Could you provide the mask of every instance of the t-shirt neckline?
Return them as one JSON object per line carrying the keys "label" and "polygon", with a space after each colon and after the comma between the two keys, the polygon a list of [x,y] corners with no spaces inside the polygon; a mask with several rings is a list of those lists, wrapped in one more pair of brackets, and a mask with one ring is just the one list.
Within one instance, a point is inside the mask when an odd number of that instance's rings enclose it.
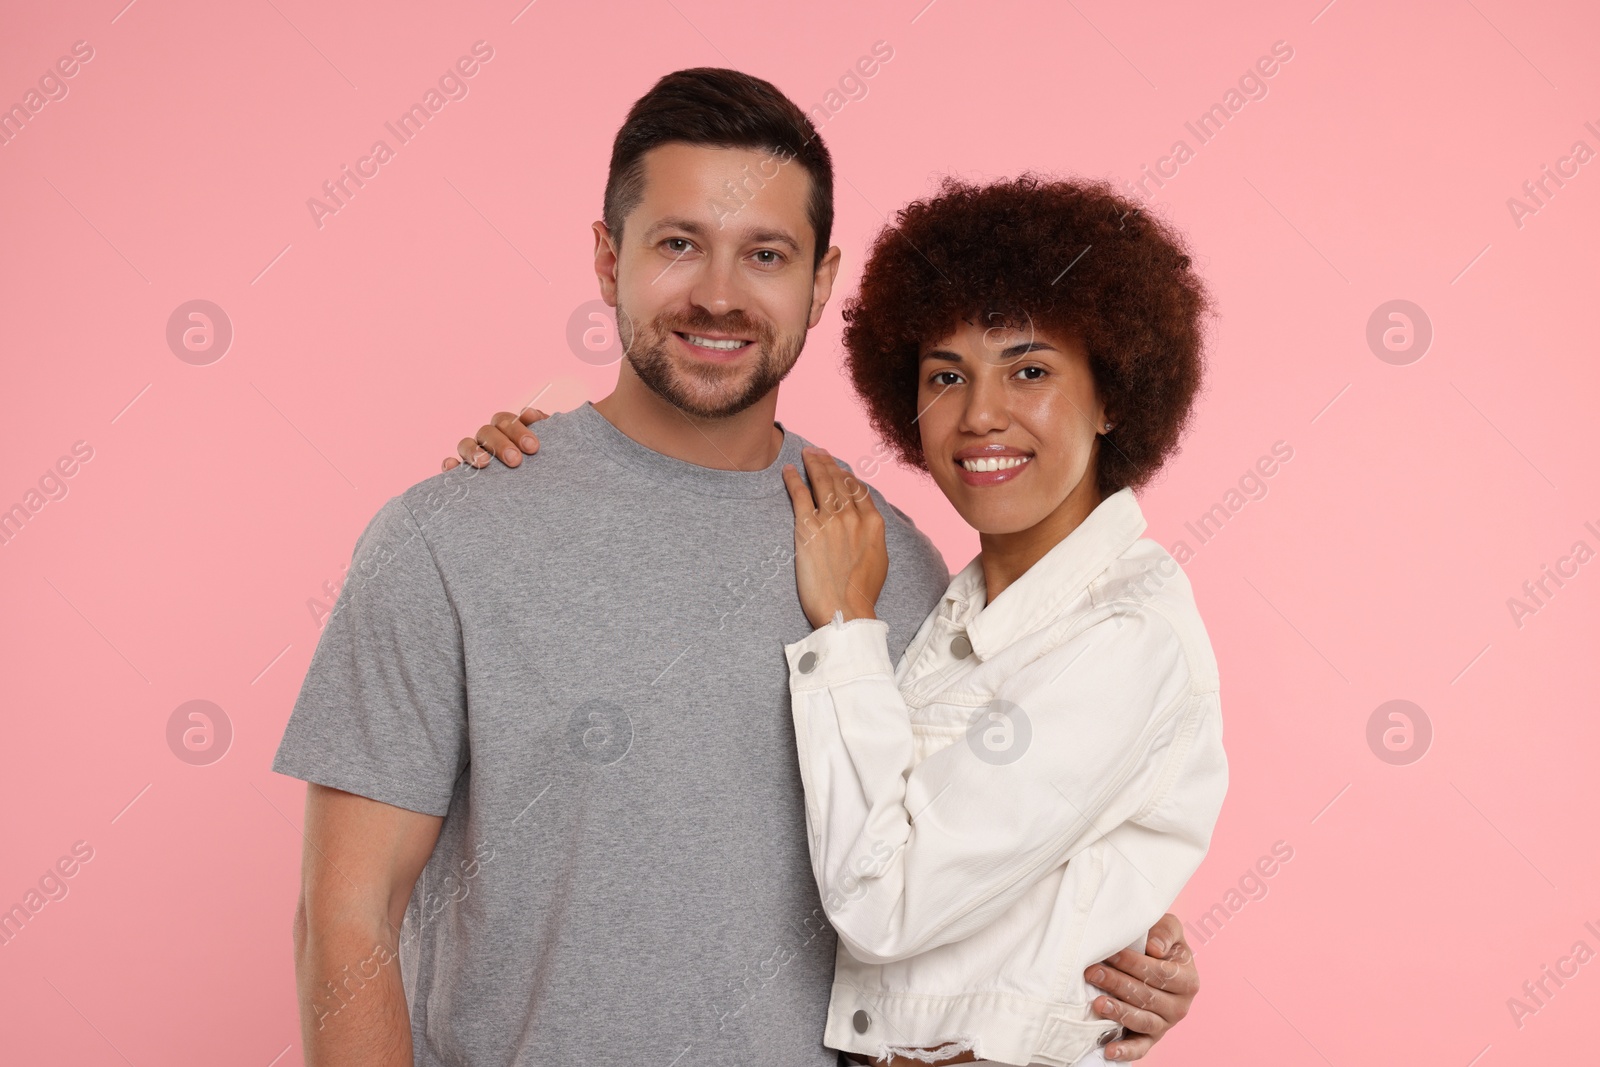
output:
{"label": "t-shirt neckline", "polygon": [[571,411],[572,417],[592,444],[620,463],[655,479],[688,491],[713,496],[752,498],[787,493],[781,474],[783,466],[791,463],[804,472],[802,449],[807,443],[777,422],[773,423],[783,432],[783,441],[777,456],[767,467],[756,471],[727,470],[705,467],[662,454],[634,440],[616,427],[588,401]]}

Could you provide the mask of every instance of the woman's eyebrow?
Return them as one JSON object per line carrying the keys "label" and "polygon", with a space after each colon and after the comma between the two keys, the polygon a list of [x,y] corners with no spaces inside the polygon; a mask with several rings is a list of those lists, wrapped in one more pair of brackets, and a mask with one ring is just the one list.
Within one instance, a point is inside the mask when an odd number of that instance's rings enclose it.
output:
{"label": "woman's eyebrow", "polygon": [[[1001,351],[1000,356],[1001,361],[1010,361],[1034,351],[1058,351],[1053,345],[1037,340],[1010,345]],[[919,361],[936,360],[958,363],[964,362],[964,357],[958,353],[947,349],[932,349],[920,355]]]}

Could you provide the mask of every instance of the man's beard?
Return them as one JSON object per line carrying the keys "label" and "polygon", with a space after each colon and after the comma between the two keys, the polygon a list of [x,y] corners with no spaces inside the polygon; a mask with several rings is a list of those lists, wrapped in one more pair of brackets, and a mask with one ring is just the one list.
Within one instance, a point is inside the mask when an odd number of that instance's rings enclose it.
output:
{"label": "man's beard", "polygon": [[[689,414],[704,418],[728,418],[749,408],[779,384],[793,368],[805,341],[805,331],[780,340],[769,323],[754,321],[739,311],[717,319],[696,306],[687,315],[661,314],[645,326],[634,329],[634,320],[618,303],[617,310],[618,334],[633,370],[648,388],[672,405]],[[720,333],[751,337],[757,350],[753,367],[745,368],[746,355],[736,365],[676,359],[668,352],[672,332],[693,334]]]}

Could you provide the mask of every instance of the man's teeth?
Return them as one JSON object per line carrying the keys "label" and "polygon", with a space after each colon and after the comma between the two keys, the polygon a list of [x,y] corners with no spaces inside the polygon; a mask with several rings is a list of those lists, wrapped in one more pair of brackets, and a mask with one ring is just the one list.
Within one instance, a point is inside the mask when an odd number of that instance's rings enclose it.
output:
{"label": "man's teeth", "polygon": [[702,337],[696,335],[684,334],[683,336],[691,343],[701,347],[722,350],[730,350],[742,347],[749,342],[741,339],[729,339],[721,340]]}
{"label": "man's teeth", "polygon": [[1009,457],[984,458],[961,460],[961,465],[970,472],[990,472],[1007,469],[1019,466],[1029,461],[1029,457]]}

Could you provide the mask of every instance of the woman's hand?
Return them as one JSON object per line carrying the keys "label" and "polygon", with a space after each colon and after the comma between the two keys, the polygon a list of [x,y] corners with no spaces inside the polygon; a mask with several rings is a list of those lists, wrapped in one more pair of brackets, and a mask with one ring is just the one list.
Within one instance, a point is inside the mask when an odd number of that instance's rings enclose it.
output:
{"label": "woman's hand", "polygon": [[1149,931],[1144,955],[1127,949],[1086,970],[1087,981],[1113,995],[1096,997],[1092,1005],[1096,1015],[1121,1022],[1130,1035],[1105,1047],[1105,1059],[1122,1062],[1142,1059],[1159,1039],[1186,1016],[1199,989],[1199,976],[1192,951],[1183,939],[1182,924],[1173,914],[1167,914]]}
{"label": "woman's hand", "polygon": [[803,455],[810,487],[791,463],[784,466],[783,475],[795,511],[795,570],[799,595],[807,617],[814,627],[822,627],[840,610],[846,619],[875,618],[874,605],[887,577],[888,563],[884,523],[865,485],[821,449],[805,448]]}
{"label": "woman's hand", "polygon": [[528,407],[519,416],[505,411],[497,412],[489,423],[479,428],[476,438],[463,438],[458,444],[458,457],[448,457],[443,461],[441,470],[449,471],[464,461],[477,468],[482,468],[488,464],[492,455],[510,467],[520,466],[522,454],[534,454],[539,446],[538,438],[527,428],[533,423],[548,417],[544,412]]}

